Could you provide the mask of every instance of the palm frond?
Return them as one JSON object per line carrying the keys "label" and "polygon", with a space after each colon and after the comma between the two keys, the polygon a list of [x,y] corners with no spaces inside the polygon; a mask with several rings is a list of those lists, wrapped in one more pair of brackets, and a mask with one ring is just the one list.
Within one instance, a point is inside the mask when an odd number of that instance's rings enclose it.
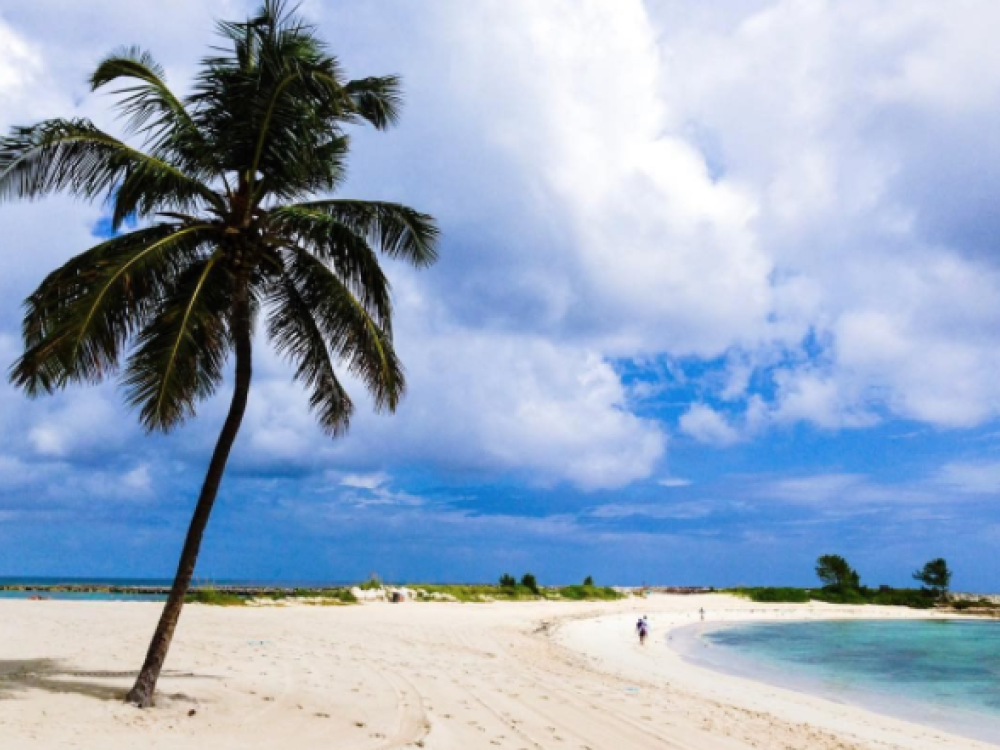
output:
{"label": "palm frond", "polygon": [[296,367],[295,378],[310,391],[309,403],[324,431],[334,437],[346,433],[353,410],[353,405],[346,391],[338,380],[323,333],[314,317],[315,311],[302,296],[291,279],[284,275],[275,286],[268,300],[271,304],[272,311],[268,321],[268,335],[278,353],[290,359]]}
{"label": "palm frond", "polygon": [[285,249],[287,276],[313,315],[330,351],[337,357],[345,362],[350,372],[364,382],[373,399],[376,409],[394,411],[405,388],[405,381],[402,368],[393,348],[391,336],[373,320],[361,303],[331,270],[309,253],[297,248]]}
{"label": "palm frond", "polygon": [[[87,200],[103,196],[122,204],[115,206],[116,228],[134,210],[145,216],[160,208],[195,209],[206,204],[224,208],[220,198],[211,189],[170,164],[133,148],[102,131],[86,119],[70,120],[54,119],[29,127],[14,127],[8,137],[0,139],[0,200],[13,197],[34,199],[62,189]],[[124,182],[130,186],[121,198],[114,197]]]}
{"label": "palm frond", "polygon": [[339,278],[360,301],[379,326],[391,332],[391,304],[390,285],[367,238],[322,211],[292,206],[276,209],[268,214],[267,231],[281,240],[281,245],[299,247],[310,252],[332,268]]}
{"label": "palm frond", "polygon": [[117,107],[125,118],[127,132],[143,134],[151,153],[166,161],[179,164],[190,174],[203,181],[210,179],[219,169],[214,155],[184,102],[167,86],[164,70],[149,53],[135,46],[119,48],[102,60],[90,78],[92,91],[120,81],[123,85],[111,93],[119,96]]}
{"label": "palm frond", "polygon": [[165,72],[149,53],[133,46],[118,49],[102,60],[91,76],[91,89],[96,90],[123,79],[131,83],[112,92],[122,96],[118,106],[127,120],[127,131],[134,133],[148,132],[155,138],[168,129],[182,129],[197,132],[190,115],[182,102],[170,89],[164,80]]}
{"label": "palm frond", "polygon": [[344,91],[351,100],[356,114],[378,129],[384,130],[396,124],[403,104],[401,80],[396,76],[370,77],[351,81],[344,86]]}
{"label": "palm frond", "polygon": [[297,203],[291,208],[299,208],[326,214],[355,233],[365,238],[374,246],[389,257],[406,261],[417,267],[429,266],[437,260],[436,246],[440,233],[433,217],[402,205],[388,202],[335,199]]}
{"label": "palm frond", "polygon": [[221,382],[223,366],[232,347],[232,339],[227,317],[232,306],[233,280],[218,251],[210,257],[191,264],[178,279],[157,312],[138,335],[136,348],[129,358],[123,381],[129,404],[140,411],[140,422],[149,430],[168,431],[194,414],[197,402],[211,395]]}
{"label": "palm frond", "polygon": [[26,302],[23,329],[25,352],[10,370],[11,381],[32,395],[52,391],[70,381],[98,382],[116,367],[128,340],[155,312],[166,291],[185,268],[199,257],[202,245],[214,232],[214,228],[204,224],[180,228],[170,225],[158,225],[135,231],[100,244],[74,258],[46,278]]}

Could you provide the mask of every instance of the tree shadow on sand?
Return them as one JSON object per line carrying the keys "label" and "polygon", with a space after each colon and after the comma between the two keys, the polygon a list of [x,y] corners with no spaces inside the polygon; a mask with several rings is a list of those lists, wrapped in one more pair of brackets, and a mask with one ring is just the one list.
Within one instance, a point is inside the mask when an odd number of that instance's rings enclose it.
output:
{"label": "tree shadow on sand", "polygon": [[[73,693],[103,700],[122,701],[138,672],[129,671],[76,670],[57,659],[39,658],[41,659],[0,660],[0,700],[15,698],[18,693],[33,690],[42,690],[53,693]],[[163,677],[205,679],[208,677],[190,673],[164,672]],[[162,698],[187,699],[183,694],[159,694]]]}

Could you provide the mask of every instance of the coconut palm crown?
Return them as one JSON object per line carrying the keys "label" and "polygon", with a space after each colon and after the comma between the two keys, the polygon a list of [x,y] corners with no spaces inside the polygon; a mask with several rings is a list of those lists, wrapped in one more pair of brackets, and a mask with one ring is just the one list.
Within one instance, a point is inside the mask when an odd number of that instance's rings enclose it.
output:
{"label": "coconut palm crown", "polygon": [[269,0],[249,21],[217,24],[224,43],[204,60],[190,95],[179,97],[166,86],[163,70],[144,50],[122,48],[99,63],[90,80],[93,90],[113,85],[127,140],[113,137],[85,119],[55,119],[15,129],[0,142],[0,200],[39,198],[59,190],[87,200],[105,199],[115,231],[138,226],[86,250],[46,277],[25,303],[23,354],[10,370],[11,381],[34,397],[76,382],[98,382],[119,371],[127,400],[148,430],[168,431],[193,415],[197,404],[221,387],[230,354],[235,360],[232,401],[188,532],[175,583],[130,701],[149,705],[193,572],[203,532],[244,412],[251,383],[253,334],[260,319],[273,346],[290,360],[322,428],[333,436],[346,431],[354,407],[337,374],[340,366],[364,383],[378,409],[394,410],[404,390],[403,371],[392,344],[390,287],[375,252],[422,267],[434,262],[437,231],[433,218],[396,203],[324,198],[342,185],[349,142],[344,127],[367,123],[383,131],[396,122],[400,103],[400,82],[395,76],[349,80],[313,29],[275,0]]}

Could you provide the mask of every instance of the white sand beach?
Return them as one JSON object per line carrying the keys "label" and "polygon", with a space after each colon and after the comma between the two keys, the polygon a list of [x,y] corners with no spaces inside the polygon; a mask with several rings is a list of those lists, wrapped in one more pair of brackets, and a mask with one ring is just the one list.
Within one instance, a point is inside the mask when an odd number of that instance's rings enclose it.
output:
{"label": "white sand beach", "polygon": [[[0,600],[0,735],[4,749],[93,748],[278,748],[284,750],[367,748],[570,748],[577,750],[672,748],[688,750],[902,748],[984,748],[989,746],[830,701],[708,671],[686,662],[667,646],[665,635],[671,627],[694,623],[702,606],[712,621],[847,617],[924,617],[925,613],[899,608],[756,604],[723,595],[661,596],[610,603],[373,604],[339,607],[221,608],[195,605],[186,607],[160,687],[159,706],[143,712],[120,702],[141,659],[159,609],[159,604]],[[637,613],[651,616],[655,636],[640,648],[631,630]]]}

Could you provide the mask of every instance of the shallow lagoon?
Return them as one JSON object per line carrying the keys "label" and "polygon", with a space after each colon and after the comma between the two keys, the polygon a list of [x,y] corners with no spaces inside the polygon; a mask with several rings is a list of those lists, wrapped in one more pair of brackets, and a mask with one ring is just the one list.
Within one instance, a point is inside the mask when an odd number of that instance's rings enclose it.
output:
{"label": "shallow lagoon", "polygon": [[722,627],[696,627],[674,636],[674,645],[689,658],[705,666],[874,710],[979,739],[1000,744],[1000,620],[870,620],[740,624]]}

